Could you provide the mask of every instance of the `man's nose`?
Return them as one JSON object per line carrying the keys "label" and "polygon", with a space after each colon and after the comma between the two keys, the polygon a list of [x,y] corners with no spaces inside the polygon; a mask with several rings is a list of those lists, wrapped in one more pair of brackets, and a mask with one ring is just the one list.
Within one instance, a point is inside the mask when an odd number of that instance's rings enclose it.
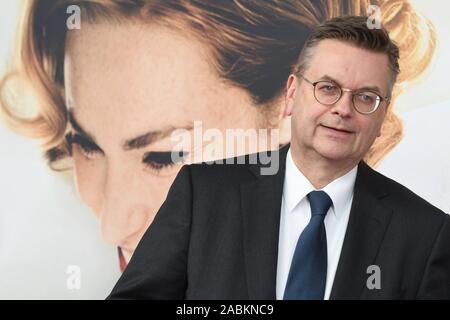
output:
{"label": "man's nose", "polygon": [[355,111],[353,104],[353,97],[352,92],[346,91],[343,90],[342,94],[340,98],[332,107],[332,112],[342,117],[348,117],[352,115]]}

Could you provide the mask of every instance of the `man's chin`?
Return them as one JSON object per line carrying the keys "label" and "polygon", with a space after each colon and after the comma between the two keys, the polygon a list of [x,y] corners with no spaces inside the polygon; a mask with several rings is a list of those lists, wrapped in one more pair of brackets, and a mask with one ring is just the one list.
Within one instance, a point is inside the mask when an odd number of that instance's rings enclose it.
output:
{"label": "man's chin", "polygon": [[334,147],[323,147],[316,151],[320,154],[318,155],[322,156],[325,159],[331,161],[348,161],[352,156],[349,152],[342,148],[337,147],[333,146]]}

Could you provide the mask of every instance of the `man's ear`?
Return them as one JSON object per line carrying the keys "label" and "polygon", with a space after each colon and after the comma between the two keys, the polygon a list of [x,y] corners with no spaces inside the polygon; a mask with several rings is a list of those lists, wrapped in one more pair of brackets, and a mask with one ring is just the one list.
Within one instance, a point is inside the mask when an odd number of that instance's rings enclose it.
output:
{"label": "man's ear", "polygon": [[283,111],[279,120],[278,125],[280,135],[279,138],[279,144],[284,145],[291,142],[291,117],[295,99],[295,94],[297,87],[297,79],[294,75],[290,75],[287,81],[285,94],[284,101],[284,106]]}
{"label": "man's ear", "polygon": [[297,88],[298,83],[297,78],[296,76],[291,74],[288,79],[287,81],[286,88],[285,107],[284,114],[285,117],[293,115],[292,114],[292,112],[294,104]]}

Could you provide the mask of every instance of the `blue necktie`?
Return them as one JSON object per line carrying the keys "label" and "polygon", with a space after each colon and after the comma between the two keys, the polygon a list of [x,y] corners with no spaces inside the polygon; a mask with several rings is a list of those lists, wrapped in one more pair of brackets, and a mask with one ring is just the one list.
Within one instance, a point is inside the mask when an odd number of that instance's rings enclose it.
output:
{"label": "blue necktie", "polygon": [[327,269],[327,247],[326,232],[324,222],[325,216],[333,201],[330,198],[324,191],[314,191],[306,195],[310,202],[311,212],[311,218],[309,223],[299,237],[295,250],[290,269],[283,299],[286,300],[319,300],[324,298]]}

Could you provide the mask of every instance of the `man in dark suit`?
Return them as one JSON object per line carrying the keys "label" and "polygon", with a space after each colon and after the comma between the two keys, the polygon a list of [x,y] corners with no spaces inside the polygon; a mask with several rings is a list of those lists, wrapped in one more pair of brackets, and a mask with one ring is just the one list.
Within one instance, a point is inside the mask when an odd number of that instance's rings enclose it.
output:
{"label": "man in dark suit", "polygon": [[398,49],[384,29],[369,30],[363,17],[342,17],[328,21],[314,31],[299,58],[296,72],[288,78],[285,115],[292,117],[292,144],[271,153],[272,163],[279,161],[278,171],[271,175],[263,174],[264,165],[250,161],[252,156],[245,156],[245,164],[225,165],[198,164],[182,167],[154,221],[142,239],[129,265],[108,298],[177,299],[425,299],[429,298],[450,299],[450,217],[401,185],[371,169],[362,159],[380,133],[398,72]]}

